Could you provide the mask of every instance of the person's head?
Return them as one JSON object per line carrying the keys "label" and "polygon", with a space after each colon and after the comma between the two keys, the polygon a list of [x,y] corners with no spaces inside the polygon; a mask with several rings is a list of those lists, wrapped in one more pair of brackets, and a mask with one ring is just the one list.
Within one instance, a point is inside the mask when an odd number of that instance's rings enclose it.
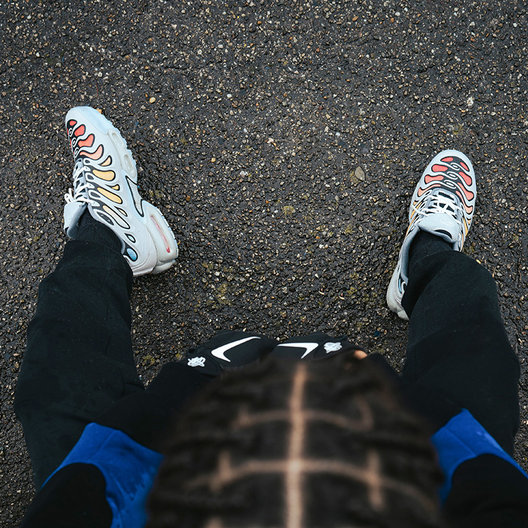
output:
{"label": "person's head", "polygon": [[312,528],[365,527],[441,527],[436,495],[441,478],[434,453],[422,423],[400,406],[387,383],[368,362],[358,360],[344,353],[328,361],[310,362],[292,362],[270,358],[258,365],[227,375],[207,388],[181,419],[169,445],[148,503],[151,515],[146,528],[189,527],[225,528],[258,527]]}

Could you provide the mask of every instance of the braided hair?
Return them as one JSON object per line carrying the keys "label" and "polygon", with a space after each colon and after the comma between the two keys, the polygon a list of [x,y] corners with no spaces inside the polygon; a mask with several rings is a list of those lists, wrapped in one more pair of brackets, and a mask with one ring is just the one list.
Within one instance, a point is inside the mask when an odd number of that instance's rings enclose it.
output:
{"label": "braided hair", "polygon": [[390,387],[373,366],[348,354],[341,354],[330,360],[317,362],[287,361],[271,357],[259,364],[227,375],[209,386],[182,418],[169,444],[148,502],[150,517],[146,528],[184,528],[283,527],[287,528],[352,527],[442,527],[436,496],[441,477],[424,425],[399,405]]}

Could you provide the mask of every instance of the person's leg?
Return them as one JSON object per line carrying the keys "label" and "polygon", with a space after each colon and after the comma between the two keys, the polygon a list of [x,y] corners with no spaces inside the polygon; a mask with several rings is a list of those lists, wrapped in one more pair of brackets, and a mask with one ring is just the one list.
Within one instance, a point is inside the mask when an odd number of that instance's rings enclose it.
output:
{"label": "person's leg", "polygon": [[33,467],[35,484],[38,489],[49,475],[61,462],[79,438],[85,426],[112,405],[118,399],[143,388],[136,372],[130,336],[131,314],[129,300],[132,282],[131,269],[121,254],[121,242],[109,228],[93,220],[86,211],[83,217],[76,240],[68,242],[62,259],[55,271],[43,280],[40,286],[36,313],[28,328],[28,342],[16,391],[15,410],[22,424]]}
{"label": "person's leg", "polygon": [[500,313],[495,282],[487,270],[468,256],[453,250],[447,242],[429,233],[420,232],[413,241],[410,254],[409,279],[402,304],[410,319],[407,360],[403,373],[405,381],[417,381],[433,389],[462,407],[468,409],[508,453],[513,454],[513,441],[519,425],[518,390],[519,366],[517,358],[509,343]]}
{"label": "person's leg", "polygon": [[177,245],[169,225],[159,210],[141,198],[138,192],[136,165],[124,139],[112,123],[93,108],[77,107],[68,112],[65,122],[74,160],[73,187],[65,197],[64,230],[74,241],[67,243],[63,258],[53,273],[43,281],[40,287],[36,314],[28,329],[28,341],[17,389],[15,408],[23,427],[34,470],[35,483],[38,488],[74,445],[86,425],[108,409],[117,399],[143,389],[135,369],[130,336],[131,315],[129,300],[133,275],[162,272],[173,264],[178,253]]}

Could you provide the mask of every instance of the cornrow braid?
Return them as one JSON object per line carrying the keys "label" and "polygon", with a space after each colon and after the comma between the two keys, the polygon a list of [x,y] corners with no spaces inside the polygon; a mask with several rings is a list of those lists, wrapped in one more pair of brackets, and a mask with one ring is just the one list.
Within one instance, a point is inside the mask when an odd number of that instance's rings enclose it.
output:
{"label": "cornrow braid", "polygon": [[341,354],[327,361],[311,362],[292,362],[270,357],[261,363],[227,375],[209,386],[182,417],[170,442],[148,502],[150,516],[146,528],[198,528],[271,527],[275,528],[390,527],[442,527],[436,496],[441,477],[424,425],[400,406],[389,385],[373,366],[348,354]]}

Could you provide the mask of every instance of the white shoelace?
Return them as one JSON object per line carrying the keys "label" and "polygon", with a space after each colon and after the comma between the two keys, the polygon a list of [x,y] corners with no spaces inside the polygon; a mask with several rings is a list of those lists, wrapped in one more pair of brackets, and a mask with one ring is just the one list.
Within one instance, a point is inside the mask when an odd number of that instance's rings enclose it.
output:
{"label": "white shoelace", "polygon": [[64,197],[67,203],[77,202],[95,205],[98,203],[88,197],[87,193],[88,185],[84,177],[85,170],[87,169],[81,160],[78,160],[75,166],[73,174],[73,190],[71,187]]}
{"label": "white shoelace", "polygon": [[[456,212],[460,211],[463,212],[463,208],[457,205],[453,196],[441,191],[434,194],[429,198],[430,202],[427,206],[420,209],[413,205],[413,209],[418,216],[417,218],[439,213],[449,215],[458,222],[461,222]],[[422,204],[425,198],[422,195]],[[435,189],[431,190],[434,192]]]}

